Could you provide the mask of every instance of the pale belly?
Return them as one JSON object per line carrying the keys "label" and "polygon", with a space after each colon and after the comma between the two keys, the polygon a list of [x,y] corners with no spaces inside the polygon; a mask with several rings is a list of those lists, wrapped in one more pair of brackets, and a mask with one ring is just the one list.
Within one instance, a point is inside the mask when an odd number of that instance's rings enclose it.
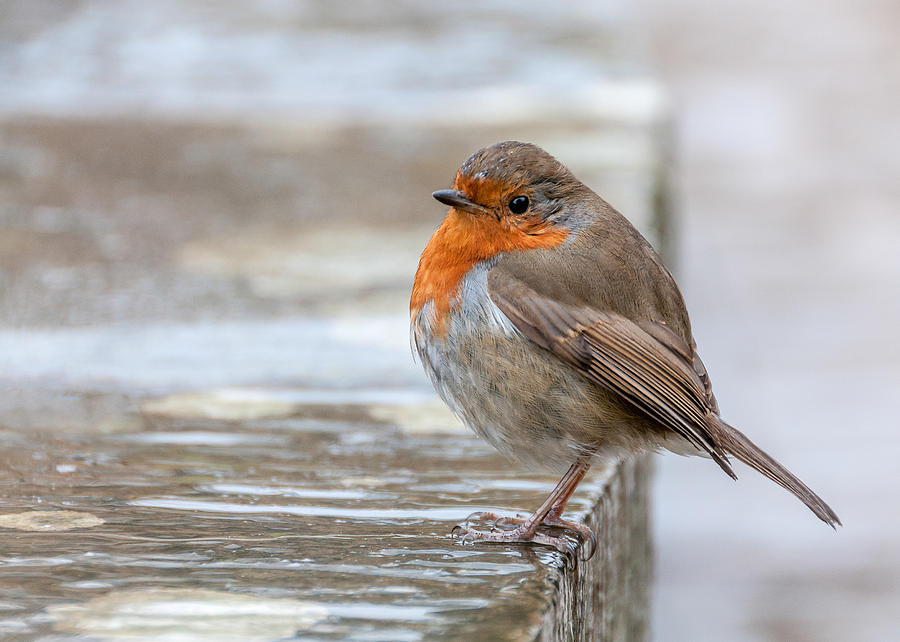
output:
{"label": "pale belly", "polygon": [[444,334],[437,337],[432,326],[431,309],[426,305],[413,319],[411,329],[413,345],[438,394],[463,421],[479,435],[508,457],[552,469],[566,468],[581,451],[590,450],[611,458],[656,445],[647,441],[647,422],[615,395],[589,381],[575,370],[519,333],[476,283],[469,282],[463,289],[462,299],[451,315]]}

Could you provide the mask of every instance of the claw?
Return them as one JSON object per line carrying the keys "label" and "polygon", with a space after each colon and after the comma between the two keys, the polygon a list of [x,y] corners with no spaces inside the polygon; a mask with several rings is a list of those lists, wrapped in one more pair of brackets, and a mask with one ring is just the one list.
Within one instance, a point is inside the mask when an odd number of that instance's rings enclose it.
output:
{"label": "claw", "polygon": [[[579,549],[579,556],[582,561],[587,561],[591,559],[596,551],[597,545],[596,537],[593,532],[589,530],[588,532],[589,536],[587,542],[582,544],[582,545]],[[589,549],[585,554],[586,544],[587,543],[591,544]]]}

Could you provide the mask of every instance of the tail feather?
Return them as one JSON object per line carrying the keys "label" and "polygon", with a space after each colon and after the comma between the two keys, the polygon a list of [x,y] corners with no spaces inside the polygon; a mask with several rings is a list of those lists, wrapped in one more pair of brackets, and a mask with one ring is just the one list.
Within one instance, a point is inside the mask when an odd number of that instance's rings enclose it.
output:
{"label": "tail feather", "polygon": [[724,450],[792,493],[799,499],[821,520],[834,528],[842,523],[837,515],[821,498],[794,475],[752,442],[743,434],[717,417],[713,417],[709,427],[716,444]]}

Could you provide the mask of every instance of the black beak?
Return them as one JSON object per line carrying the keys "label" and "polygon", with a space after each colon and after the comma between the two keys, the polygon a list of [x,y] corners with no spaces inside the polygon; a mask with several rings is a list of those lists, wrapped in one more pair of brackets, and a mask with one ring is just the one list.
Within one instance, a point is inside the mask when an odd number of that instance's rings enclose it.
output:
{"label": "black beak", "polygon": [[437,200],[442,203],[473,214],[488,214],[491,212],[486,208],[469,200],[463,192],[456,190],[437,190],[431,195]]}

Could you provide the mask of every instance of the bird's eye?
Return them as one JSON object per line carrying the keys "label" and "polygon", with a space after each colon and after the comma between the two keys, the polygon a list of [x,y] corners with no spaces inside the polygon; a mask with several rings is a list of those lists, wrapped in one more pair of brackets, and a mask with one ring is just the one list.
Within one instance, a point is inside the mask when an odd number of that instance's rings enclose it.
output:
{"label": "bird's eye", "polygon": [[512,213],[517,214],[521,214],[525,212],[528,208],[530,204],[529,199],[525,196],[518,196],[509,201],[509,208]]}

